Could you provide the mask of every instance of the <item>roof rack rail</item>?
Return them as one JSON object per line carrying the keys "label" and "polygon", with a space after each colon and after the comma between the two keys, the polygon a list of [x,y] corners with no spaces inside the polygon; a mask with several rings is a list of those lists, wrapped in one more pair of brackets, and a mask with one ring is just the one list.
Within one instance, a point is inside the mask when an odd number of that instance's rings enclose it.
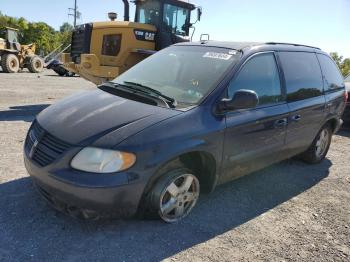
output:
{"label": "roof rack rail", "polygon": [[268,42],[264,44],[273,45],[288,45],[299,46],[303,47],[314,48],[320,50],[321,50],[320,48],[312,46],[305,45],[299,44],[288,43],[274,42]]}

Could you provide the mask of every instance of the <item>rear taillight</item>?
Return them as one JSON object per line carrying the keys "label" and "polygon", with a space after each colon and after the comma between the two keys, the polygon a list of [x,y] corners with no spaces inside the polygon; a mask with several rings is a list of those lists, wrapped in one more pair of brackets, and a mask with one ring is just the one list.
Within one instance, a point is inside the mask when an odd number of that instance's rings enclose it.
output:
{"label": "rear taillight", "polygon": [[344,98],[345,102],[348,102],[348,93],[346,89],[344,93]]}

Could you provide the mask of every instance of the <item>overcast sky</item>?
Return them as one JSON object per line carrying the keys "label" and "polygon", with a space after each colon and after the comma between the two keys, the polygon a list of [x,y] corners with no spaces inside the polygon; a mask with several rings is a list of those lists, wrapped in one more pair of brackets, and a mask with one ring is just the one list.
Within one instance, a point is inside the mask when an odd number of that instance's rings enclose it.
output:
{"label": "overcast sky", "polygon": [[[291,42],[317,46],[328,52],[335,51],[344,56],[350,57],[350,0],[221,0],[195,0],[194,4],[203,6],[203,14],[202,21],[196,25],[195,41],[201,33],[210,33],[210,38],[215,40],[269,42]],[[21,0],[0,0],[0,11],[5,14],[18,17],[22,16],[31,21],[43,21],[57,29],[65,21],[73,22],[71,17],[68,17],[68,8],[73,6],[75,0],[62,0],[58,1],[38,0],[31,1]],[[121,0],[78,0],[79,10],[82,14],[81,23],[106,20],[108,11],[116,11],[119,15],[119,19],[123,19],[123,5]],[[134,7],[131,11],[133,14]]]}

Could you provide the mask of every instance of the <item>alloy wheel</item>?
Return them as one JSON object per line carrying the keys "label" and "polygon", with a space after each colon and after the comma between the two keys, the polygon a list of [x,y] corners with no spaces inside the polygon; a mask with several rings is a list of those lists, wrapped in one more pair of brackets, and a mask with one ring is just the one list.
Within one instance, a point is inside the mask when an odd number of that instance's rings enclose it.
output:
{"label": "alloy wheel", "polygon": [[200,190],[199,183],[198,179],[194,175],[190,174],[186,174],[176,177],[165,189],[161,194],[160,203],[159,214],[161,218],[165,221],[170,223],[179,221],[183,218],[188,215],[195,205],[198,199]]}
{"label": "alloy wheel", "polygon": [[319,137],[316,143],[316,156],[319,158],[321,158],[324,154],[326,151],[328,147],[330,138],[329,131],[328,129],[323,129],[319,135]]}

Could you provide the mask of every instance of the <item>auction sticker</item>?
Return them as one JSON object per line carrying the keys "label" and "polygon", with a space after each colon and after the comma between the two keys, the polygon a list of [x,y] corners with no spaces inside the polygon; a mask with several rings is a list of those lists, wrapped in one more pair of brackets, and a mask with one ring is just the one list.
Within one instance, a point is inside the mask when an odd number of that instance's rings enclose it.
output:
{"label": "auction sticker", "polygon": [[204,54],[203,57],[207,58],[218,59],[225,60],[229,60],[232,56],[233,55],[222,53],[212,52],[208,52]]}

